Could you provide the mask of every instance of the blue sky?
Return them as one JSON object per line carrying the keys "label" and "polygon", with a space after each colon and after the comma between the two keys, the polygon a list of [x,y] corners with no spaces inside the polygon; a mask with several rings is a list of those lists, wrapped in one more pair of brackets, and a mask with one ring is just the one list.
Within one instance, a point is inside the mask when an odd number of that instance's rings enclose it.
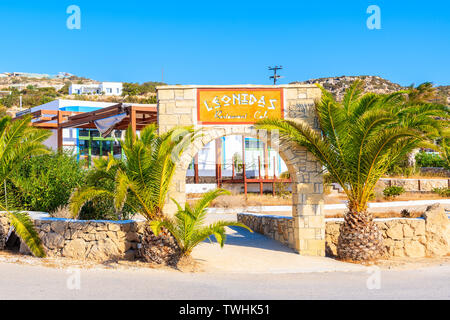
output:
{"label": "blue sky", "polygon": [[[431,81],[438,85],[450,85],[450,1],[381,0],[337,1],[260,1],[230,0],[218,2],[210,1],[105,1],[101,0],[41,1],[2,0],[0,4],[1,47],[0,54],[0,72],[21,71],[53,74],[62,71],[103,81],[123,81],[132,82],[159,81],[164,68],[164,81],[171,84],[270,84],[268,65],[283,65],[281,83],[328,76],[353,75],[378,75],[403,85]],[[370,30],[366,27],[367,7],[374,4],[381,8],[381,30]],[[66,8],[73,3],[81,8],[81,30],[68,30]]]}

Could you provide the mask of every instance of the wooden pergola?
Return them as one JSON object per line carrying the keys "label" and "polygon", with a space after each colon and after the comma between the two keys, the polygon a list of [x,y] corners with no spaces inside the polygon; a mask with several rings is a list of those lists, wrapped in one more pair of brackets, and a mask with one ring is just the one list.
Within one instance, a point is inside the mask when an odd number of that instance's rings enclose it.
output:
{"label": "wooden pergola", "polygon": [[[32,120],[32,125],[39,128],[57,130],[57,141],[58,149],[62,149],[63,139],[63,129],[68,128],[77,128],[96,129],[95,121],[125,113],[127,116],[114,126],[114,129],[121,130],[127,129],[130,124],[134,134],[137,130],[141,130],[146,126],[157,121],[157,109],[156,105],[148,105],[148,106],[119,103],[115,105],[90,112],[78,112],[55,110],[40,110],[30,113]],[[16,118],[21,118],[29,114],[22,114]]]}

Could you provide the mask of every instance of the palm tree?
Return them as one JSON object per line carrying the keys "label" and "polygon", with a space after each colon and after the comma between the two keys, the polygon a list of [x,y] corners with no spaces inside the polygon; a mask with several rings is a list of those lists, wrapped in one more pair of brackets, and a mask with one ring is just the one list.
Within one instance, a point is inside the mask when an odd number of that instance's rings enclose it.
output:
{"label": "palm tree", "polygon": [[425,82],[414,88],[414,84],[410,85],[407,92],[408,100],[415,103],[419,102],[429,102],[427,103],[437,102],[441,103],[443,102],[442,98],[439,94],[438,90],[435,88],[431,82]]}
{"label": "palm tree", "polygon": [[[122,147],[125,157],[123,161],[109,155],[108,159],[99,159],[95,161],[95,170],[89,174],[88,181],[90,186],[81,190],[75,190],[69,202],[69,206],[73,215],[77,216],[84,205],[88,202],[100,198],[112,200],[119,219],[123,217],[121,213],[125,205],[135,213],[142,214],[148,221],[164,218],[164,207],[171,182],[175,173],[176,163],[188,144],[197,136],[192,127],[177,127],[158,136],[156,125],[149,125],[140,132],[140,137],[136,136],[129,126]],[[166,253],[173,250],[173,236],[166,233],[157,238],[146,226],[140,249],[141,255],[145,260],[170,264],[171,256]],[[155,251],[154,248],[160,248],[162,243],[163,250]]]}
{"label": "palm tree", "polygon": [[[51,132],[47,130],[43,130],[30,126],[31,118],[27,117],[13,121],[9,115],[0,119],[0,181],[2,185],[21,164],[26,157],[40,155],[50,152],[42,143],[51,136]],[[26,243],[30,250],[35,256],[44,257],[45,253],[39,237],[35,229],[32,220],[26,212],[10,212],[0,203],[0,208],[7,213],[10,223],[14,228],[17,235]]]}
{"label": "palm tree", "polygon": [[245,228],[251,232],[253,231],[245,225],[239,222],[227,221],[217,221],[206,226],[204,225],[205,219],[207,213],[206,209],[214,199],[221,195],[230,194],[230,192],[223,189],[217,189],[205,193],[201,199],[197,201],[193,207],[186,203],[184,209],[174,200],[178,207],[178,211],[174,218],[167,218],[155,220],[150,223],[153,232],[156,236],[161,232],[162,228],[166,228],[175,237],[181,252],[181,256],[189,256],[194,248],[201,242],[214,235],[218,243],[223,247],[226,239],[225,226],[236,226]]}
{"label": "palm tree", "polygon": [[166,202],[169,187],[176,169],[176,162],[188,144],[192,142],[196,134],[192,127],[179,127],[158,135],[156,125],[148,125],[140,133],[140,137],[135,135],[129,126],[121,147],[126,159],[116,159],[110,154],[107,159],[98,158],[94,161],[95,169],[87,177],[89,187],[81,190],[75,190],[70,199],[70,208],[73,215],[77,216],[84,205],[89,201],[105,197],[113,200],[115,209],[119,216],[125,204],[131,207],[133,211],[142,215],[148,220],[152,220],[164,217],[163,209]]}
{"label": "palm tree", "polygon": [[386,95],[380,95],[372,93],[362,94],[363,85],[362,81],[356,81],[347,89],[342,102],[336,102],[332,95],[321,87],[322,97],[320,101],[316,101],[315,108],[321,131],[316,131],[308,124],[291,120],[267,119],[261,121],[257,124],[257,128],[279,131],[281,140],[290,141],[301,147],[305,147],[310,152],[321,162],[333,180],[341,185],[348,199],[348,210],[345,215],[345,220],[341,228],[337,251],[340,258],[351,260],[368,260],[377,258],[383,253],[382,237],[367,208],[368,199],[372,195],[376,183],[391,165],[419,146],[431,146],[434,138],[440,136],[446,123],[437,117],[448,118],[449,110],[446,106],[422,102],[408,101],[406,91],[398,92]]}
{"label": "palm tree", "polygon": [[440,142],[440,154],[441,158],[445,161],[446,169],[450,169],[450,128],[447,128],[444,132],[444,133]]}

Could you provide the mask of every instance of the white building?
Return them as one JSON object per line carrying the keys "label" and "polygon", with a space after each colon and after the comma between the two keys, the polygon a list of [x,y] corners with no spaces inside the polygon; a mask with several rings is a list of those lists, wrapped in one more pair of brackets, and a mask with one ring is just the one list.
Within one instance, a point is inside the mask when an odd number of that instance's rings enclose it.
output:
{"label": "white building", "polygon": [[102,82],[98,84],[72,84],[69,88],[69,95],[76,94],[80,95],[85,94],[92,94],[96,95],[99,94],[103,94],[109,96],[119,96],[122,94],[123,86],[121,82]]}

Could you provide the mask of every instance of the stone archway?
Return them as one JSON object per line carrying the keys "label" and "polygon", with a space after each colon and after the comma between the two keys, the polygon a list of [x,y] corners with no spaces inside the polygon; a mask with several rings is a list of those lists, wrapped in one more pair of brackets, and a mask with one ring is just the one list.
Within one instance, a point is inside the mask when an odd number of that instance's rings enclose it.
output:
{"label": "stone archway", "polygon": [[[245,124],[224,123],[214,124],[200,123],[198,110],[199,90],[233,90],[249,92],[253,90],[273,90],[278,89],[281,93],[281,116],[286,119],[294,119],[307,122],[316,127],[317,122],[313,107],[314,100],[320,98],[320,89],[311,85],[252,86],[246,85],[241,86],[166,86],[157,88],[158,108],[158,123],[160,132],[164,132],[178,125],[193,125],[196,129],[201,130],[203,135],[187,148],[179,161],[171,187],[169,197],[176,199],[180,204],[184,204],[186,200],[185,187],[186,182],[185,178],[187,169],[193,158],[205,145],[218,138],[229,135],[244,135],[264,140],[277,149],[287,166],[293,180],[292,189],[294,234],[293,241],[290,245],[299,253],[304,255],[325,256],[325,223],[322,211],[323,203],[323,178],[321,174],[322,168],[320,164],[311,153],[286,142],[280,142],[273,136],[264,131],[255,129],[251,123]],[[173,214],[177,207],[170,200],[166,205],[165,209],[168,214]]]}

